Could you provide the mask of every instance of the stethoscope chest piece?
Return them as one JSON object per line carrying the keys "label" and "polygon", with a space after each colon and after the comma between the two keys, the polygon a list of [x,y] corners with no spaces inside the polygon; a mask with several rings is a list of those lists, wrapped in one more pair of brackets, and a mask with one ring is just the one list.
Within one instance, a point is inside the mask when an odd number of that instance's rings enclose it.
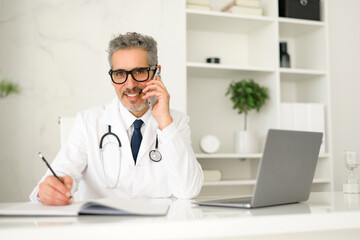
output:
{"label": "stethoscope chest piece", "polygon": [[156,149],[153,149],[155,150],[151,150],[149,153],[149,156],[152,161],[157,162],[161,161],[162,160],[162,156],[160,152]]}
{"label": "stethoscope chest piece", "polygon": [[162,156],[158,149],[158,135],[156,135],[156,138],[155,149],[151,150],[149,153],[149,158],[154,162],[158,162],[162,160]]}

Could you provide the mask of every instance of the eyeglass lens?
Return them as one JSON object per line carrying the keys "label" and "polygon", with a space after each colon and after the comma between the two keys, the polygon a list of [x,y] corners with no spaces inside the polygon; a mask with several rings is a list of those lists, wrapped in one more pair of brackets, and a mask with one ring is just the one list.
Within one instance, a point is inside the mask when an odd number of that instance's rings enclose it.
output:
{"label": "eyeglass lens", "polygon": [[111,76],[112,76],[113,81],[117,83],[122,83],[126,81],[129,73],[131,74],[134,80],[139,81],[144,81],[148,80],[149,74],[149,68],[137,68],[130,71],[120,70],[113,71]]}

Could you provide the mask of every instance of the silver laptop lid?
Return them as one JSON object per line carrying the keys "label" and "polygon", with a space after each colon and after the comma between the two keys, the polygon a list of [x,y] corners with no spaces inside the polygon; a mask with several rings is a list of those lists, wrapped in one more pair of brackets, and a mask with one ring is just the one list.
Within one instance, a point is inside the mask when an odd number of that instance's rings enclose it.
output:
{"label": "silver laptop lid", "polygon": [[305,201],[308,199],[311,189],[323,134],[319,132],[309,132],[281,130],[270,129],[268,132],[264,149],[257,175],[257,182],[255,187],[251,205],[255,207],[274,205],[296,202]]}

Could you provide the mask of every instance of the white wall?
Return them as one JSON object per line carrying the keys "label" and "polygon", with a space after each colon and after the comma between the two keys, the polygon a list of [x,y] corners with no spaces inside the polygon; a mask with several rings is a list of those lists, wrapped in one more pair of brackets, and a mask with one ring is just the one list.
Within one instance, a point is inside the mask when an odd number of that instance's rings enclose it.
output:
{"label": "white wall", "polygon": [[347,0],[341,1],[333,0],[329,0],[329,24],[330,58],[331,99],[332,105],[332,124],[333,150],[335,185],[335,190],[342,190],[342,180],[347,176],[347,172],[341,164],[341,151],[348,149],[352,149],[360,151],[360,109],[358,105],[360,102],[360,63],[359,59],[360,53],[360,13],[360,0]]}
{"label": "white wall", "polygon": [[29,194],[47,168],[36,155],[40,150],[51,162],[59,149],[60,144],[58,120],[58,116],[73,116],[80,110],[105,103],[115,97],[107,72],[109,68],[106,53],[108,43],[112,36],[129,31],[135,31],[151,35],[158,41],[159,53],[159,62],[162,66],[162,75],[171,95],[171,106],[182,111],[186,110],[185,94],[186,88],[185,71],[175,72],[185,61],[185,51],[178,42],[184,37],[185,28],[182,11],[165,12],[164,9],[172,8],[181,9],[183,2],[174,0],[130,0],[0,0],[0,77],[8,77],[20,84],[23,90],[21,95],[0,99],[0,202],[27,200]]}

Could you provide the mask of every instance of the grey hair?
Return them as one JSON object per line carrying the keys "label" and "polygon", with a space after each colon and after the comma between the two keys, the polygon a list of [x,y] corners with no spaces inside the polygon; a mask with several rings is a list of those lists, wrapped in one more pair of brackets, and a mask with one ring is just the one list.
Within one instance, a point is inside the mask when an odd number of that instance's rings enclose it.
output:
{"label": "grey hair", "polygon": [[108,55],[108,59],[111,69],[112,67],[112,55],[117,51],[121,49],[136,48],[145,49],[148,53],[148,63],[150,66],[157,65],[158,61],[157,48],[157,42],[150,36],[144,35],[134,32],[129,32],[125,34],[120,34],[119,36],[115,37],[109,42]]}

